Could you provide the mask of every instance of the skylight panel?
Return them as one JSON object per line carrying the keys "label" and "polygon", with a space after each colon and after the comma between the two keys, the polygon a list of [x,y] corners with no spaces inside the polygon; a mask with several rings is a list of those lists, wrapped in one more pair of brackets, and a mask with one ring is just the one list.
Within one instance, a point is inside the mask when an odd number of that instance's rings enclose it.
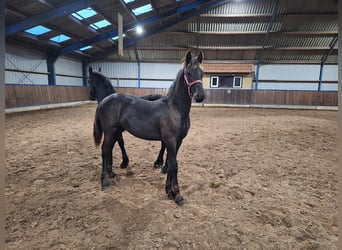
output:
{"label": "skylight panel", "polygon": [[132,10],[133,12],[136,16],[144,14],[153,10],[153,8],[151,4],[149,4],[133,9]]}
{"label": "skylight panel", "polygon": [[[119,39],[119,36],[116,36],[112,37],[112,40],[115,41]],[[125,36],[127,35],[123,34],[123,38],[127,37]]]}
{"label": "skylight panel", "polygon": [[33,27],[29,29],[26,29],[25,32],[30,33],[30,34],[38,36],[46,33],[51,31],[51,29],[44,27],[46,26],[39,25],[34,27]]}
{"label": "skylight panel", "polygon": [[70,37],[63,34],[50,38],[50,40],[58,43],[62,43],[63,42],[71,39]]}
{"label": "skylight panel", "polygon": [[94,23],[90,25],[91,27],[97,30],[101,28],[107,27],[107,26],[111,25],[111,23],[104,19],[104,20],[99,21]]}
{"label": "skylight panel", "polygon": [[78,50],[84,51],[92,48],[92,46],[90,45],[83,47]]}
{"label": "skylight panel", "polygon": [[98,13],[91,8],[89,6],[88,8],[80,10],[80,11],[73,13],[71,15],[80,20],[86,19],[96,15]]}

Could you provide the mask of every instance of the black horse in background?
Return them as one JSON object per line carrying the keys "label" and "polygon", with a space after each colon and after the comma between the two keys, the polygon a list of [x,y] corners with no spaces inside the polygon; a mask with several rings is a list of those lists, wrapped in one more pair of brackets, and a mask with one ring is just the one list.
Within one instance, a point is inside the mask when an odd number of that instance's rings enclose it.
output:
{"label": "black horse in background", "polygon": [[[101,72],[101,68],[99,68],[99,71],[93,71],[92,67],[89,67],[88,72],[89,70],[89,76],[90,78],[88,82],[89,83],[90,99],[93,100],[97,100],[98,104],[106,97],[117,92],[113,86],[108,78],[104,76]],[[124,141],[122,135],[119,135],[118,141],[122,154],[122,162],[120,165],[121,168],[127,168],[129,161],[124,145]],[[165,151],[165,147],[162,143],[157,159],[154,163],[154,167],[157,168],[162,166],[164,162],[163,157]],[[156,100],[165,97],[158,94],[152,94],[150,95],[141,96],[140,98],[151,101],[155,101]],[[162,168],[162,173],[167,173],[167,164]]]}
{"label": "black horse in background", "polygon": [[177,154],[183,140],[187,135],[190,125],[190,113],[192,98],[195,98],[196,102],[201,102],[205,97],[205,93],[202,84],[203,71],[200,66],[203,59],[202,53],[193,58],[189,50],[186,56],[184,67],[179,71],[175,80],[167,96],[153,101],[148,101],[131,95],[118,93],[112,94],[105,98],[98,106],[96,110],[93,135],[95,143],[97,146],[101,143],[102,135],[104,135],[104,139],[102,145],[102,167],[101,180],[102,188],[105,189],[109,184],[109,178],[115,175],[112,170],[113,157],[112,152],[115,143],[119,138],[122,132],[126,130],[133,135],[140,138],[148,140],[159,140],[163,142],[167,150],[167,161],[168,169],[165,189],[169,198],[174,199],[177,204],[184,205],[184,199],[180,194],[178,182],[178,171]]}

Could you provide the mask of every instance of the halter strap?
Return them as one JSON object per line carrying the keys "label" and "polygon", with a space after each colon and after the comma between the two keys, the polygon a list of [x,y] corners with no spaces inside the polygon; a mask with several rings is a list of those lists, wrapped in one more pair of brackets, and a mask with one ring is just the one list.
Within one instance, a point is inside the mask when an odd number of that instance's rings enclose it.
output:
{"label": "halter strap", "polygon": [[185,84],[187,87],[189,97],[192,98],[193,96],[192,97],[191,92],[190,90],[191,86],[197,83],[202,83],[202,80],[196,80],[189,83],[188,79],[186,75],[186,69],[184,69],[184,76]]}

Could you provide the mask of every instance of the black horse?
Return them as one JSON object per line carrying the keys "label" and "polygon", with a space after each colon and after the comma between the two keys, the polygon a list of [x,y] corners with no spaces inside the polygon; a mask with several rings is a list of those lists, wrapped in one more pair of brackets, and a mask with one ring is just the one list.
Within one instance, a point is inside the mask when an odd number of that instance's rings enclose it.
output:
{"label": "black horse", "polygon": [[102,134],[105,136],[102,144],[102,167],[101,180],[102,188],[105,189],[109,184],[108,178],[115,175],[112,170],[112,150],[121,133],[126,130],[136,137],[148,140],[161,140],[166,147],[168,168],[166,184],[166,192],[169,198],[174,199],[177,204],[184,205],[184,200],[179,191],[178,180],[178,171],[177,154],[183,140],[186,136],[190,126],[189,115],[193,96],[197,102],[201,102],[205,97],[205,93],[202,84],[203,71],[200,66],[203,59],[202,53],[193,58],[190,52],[187,52],[184,67],[179,72],[166,98],[162,98],[154,101],[148,101],[131,95],[116,93],[107,97],[98,105],[95,116],[93,136],[97,147],[101,142]]}
{"label": "black horse", "polygon": [[[101,73],[101,68],[99,68],[99,71],[93,71],[92,67],[88,68],[90,78],[88,84],[89,82],[90,100],[97,100],[98,104],[106,97],[116,92],[115,88],[111,84],[110,80]],[[124,145],[124,141],[122,135],[119,135],[118,141],[122,154],[122,162],[120,165],[121,168],[127,168],[129,161]],[[154,167],[157,168],[162,166],[164,162],[163,157],[165,151],[165,147],[162,143],[157,159],[154,163]],[[163,98],[164,96],[157,94],[147,95],[139,97],[146,100],[154,101],[158,99]],[[167,163],[162,169],[162,173],[167,173]]]}

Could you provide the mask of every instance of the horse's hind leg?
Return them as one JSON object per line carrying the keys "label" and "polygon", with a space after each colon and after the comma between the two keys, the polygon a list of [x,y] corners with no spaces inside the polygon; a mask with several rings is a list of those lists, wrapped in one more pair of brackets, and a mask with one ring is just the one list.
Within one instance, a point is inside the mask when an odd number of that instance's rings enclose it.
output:
{"label": "horse's hind leg", "polygon": [[102,164],[101,183],[103,191],[106,187],[110,186],[109,185],[109,181],[108,178],[112,178],[116,175],[115,174],[112,170],[112,165],[113,161],[112,152],[114,145],[117,139],[112,133],[108,134],[104,133],[104,140],[102,146]]}
{"label": "horse's hind leg", "polygon": [[120,166],[120,168],[122,168],[123,169],[128,167],[129,160],[127,155],[126,152],[124,145],[124,141],[122,135],[122,133],[120,133],[120,135],[118,137],[118,141],[122,154],[122,162]]}
{"label": "horse's hind leg", "polygon": [[157,159],[154,163],[154,167],[157,168],[161,167],[162,166],[164,162],[163,157],[165,150],[165,146],[163,142],[161,142],[161,148],[158,156]]}

